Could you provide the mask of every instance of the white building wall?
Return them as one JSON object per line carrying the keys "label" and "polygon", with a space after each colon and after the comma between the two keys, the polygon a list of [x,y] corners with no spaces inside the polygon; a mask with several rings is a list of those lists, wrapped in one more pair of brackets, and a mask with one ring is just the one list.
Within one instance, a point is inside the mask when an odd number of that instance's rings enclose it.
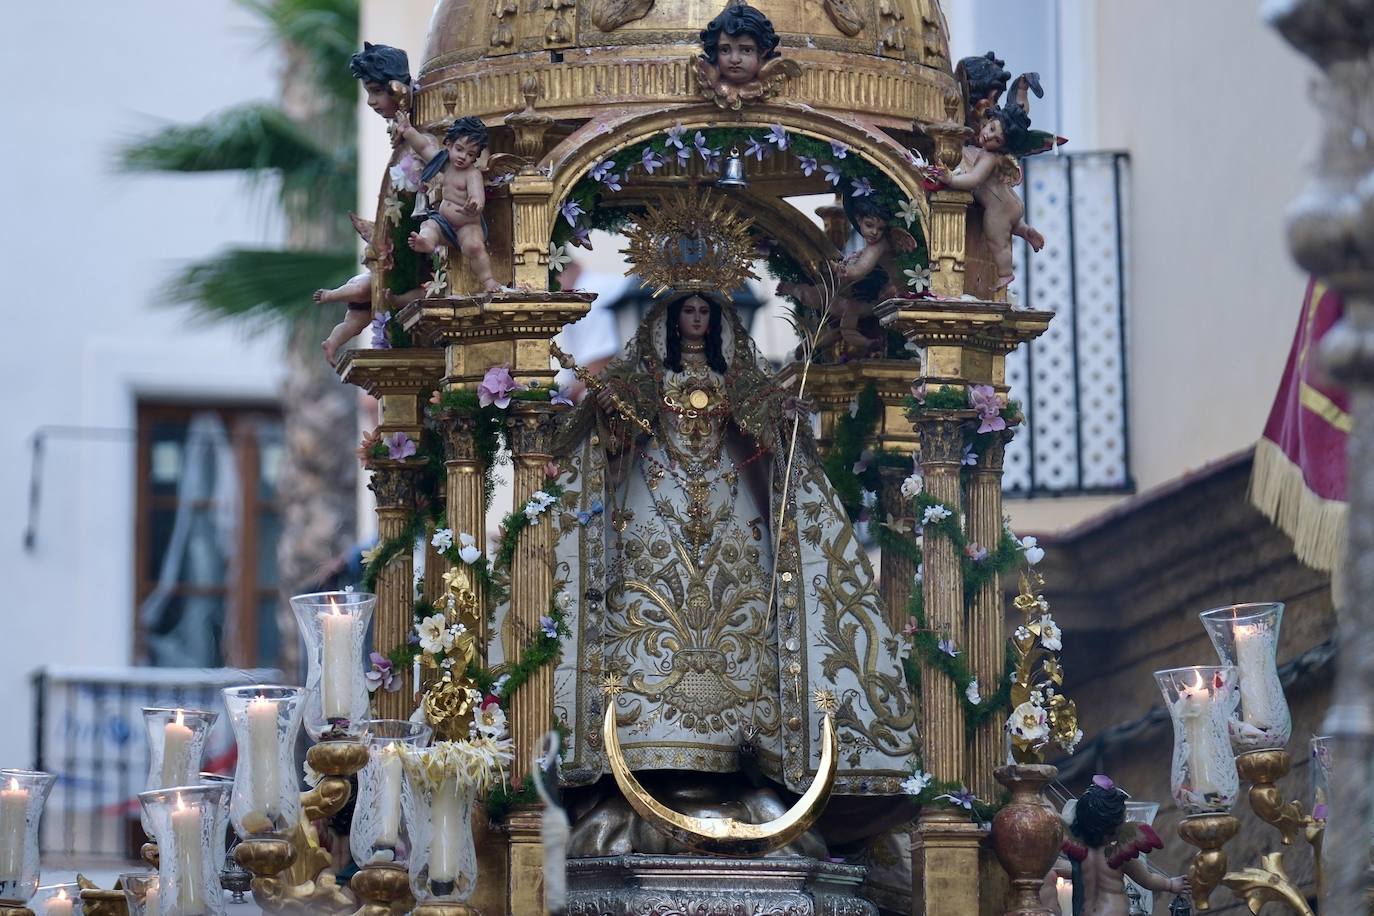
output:
{"label": "white building wall", "polygon": [[[280,379],[278,338],[222,326],[192,326],[184,310],[159,305],[158,289],[178,263],[205,256],[228,244],[269,244],[280,236],[270,187],[251,188],[228,176],[126,176],[113,172],[114,151],[121,142],[168,122],[189,122],[242,101],[274,97],[276,64],[254,19],[232,0],[123,0],[119,3],[11,4],[6,13],[8,91],[0,95],[7,138],[0,145],[0,174],[7,176],[0,250],[9,308],[5,359],[0,360],[0,388],[6,392],[6,422],[0,430],[0,513],[9,532],[0,539],[0,568],[7,591],[0,613],[0,693],[7,703],[0,766],[32,765],[30,672],[44,664],[119,666],[131,662],[134,606],[135,402],[143,394],[184,399],[273,399]],[[54,425],[111,430],[102,439],[53,438],[47,443],[35,545],[26,551],[22,536],[28,511],[31,437],[37,429]]]}

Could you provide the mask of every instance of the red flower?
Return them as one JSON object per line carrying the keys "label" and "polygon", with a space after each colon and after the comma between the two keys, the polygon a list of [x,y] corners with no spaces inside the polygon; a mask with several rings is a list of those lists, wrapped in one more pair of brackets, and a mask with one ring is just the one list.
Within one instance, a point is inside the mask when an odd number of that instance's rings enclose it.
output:
{"label": "red flower", "polygon": [[480,708],[484,710],[494,705],[499,707],[500,703],[499,698],[492,694],[488,694],[483,700]]}

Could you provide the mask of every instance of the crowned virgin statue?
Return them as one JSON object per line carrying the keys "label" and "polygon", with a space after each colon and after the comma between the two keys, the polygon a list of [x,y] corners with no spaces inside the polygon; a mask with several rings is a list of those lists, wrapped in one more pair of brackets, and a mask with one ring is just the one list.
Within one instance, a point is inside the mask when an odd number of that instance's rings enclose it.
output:
{"label": "crowned virgin statue", "polygon": [[[795,422],[796,399],[773,378],[726,296],[709,290],[682,291],[681,282],[650,309],[622,357],[609,366],[592,395],[565,415],[554,449],[564,465],[565,511],[557,540],[555,577],[570,598],[566,620],[571,630],[556,675],[555,715],[570,733],[562,780],[567,787],[595,784],[609,769],[601,733],[604,702],[616,703],[619,747],[629,768],[682,805],[701,806],[720,793],[695,787],[704,779],[728,782],[803,793],[817,771],[822,716],[814,698],[833,697],[839,758],[835,795],[897,795],[917,753],[916,709],[897,654],[898,641],[881,613],[873,569],[823,471],[807,417]],[[782,809],[754,794],[724,815],[768,819]],[[624,852],[602,829],[588,850]]]}

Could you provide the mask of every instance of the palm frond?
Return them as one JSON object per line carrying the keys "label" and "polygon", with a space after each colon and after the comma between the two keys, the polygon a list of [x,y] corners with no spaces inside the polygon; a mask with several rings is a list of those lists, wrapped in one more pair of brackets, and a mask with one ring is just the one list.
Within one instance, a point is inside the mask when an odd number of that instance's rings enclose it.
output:
{"label": "palm frond", "polygon": [[217,113],[199,124],[187,125],[170,125],[122,147],[118,152],[117,167],[130,172],[157,172],[276,171],[286,175],[303,172],[318,174],[332,167],[334,157],[279,108],[267,103],[250,103]]}
{"label": "palm frond", "polygon": [[259,14],[270,25],[274,42],[295,46],[310,61],[311,79],[337,103],[352,106],[356,103],[358,85],[348,69],[348,59],[359,47],[360,0],[238,0],[241,4]]}
{"label": "palm frond", "polygon": [[357,257],[353,251],[292,251],[230,248],[208,259],[187,264],[167,283],[162,296],[168,304],[189,304],[200,317],[212,321],[230,320],[263,326],[278,323],[298,324],[304,322],[331,323],[339,319],[341,306],[313,303],[312,295],[317,288],[336,286],[357,271]]}

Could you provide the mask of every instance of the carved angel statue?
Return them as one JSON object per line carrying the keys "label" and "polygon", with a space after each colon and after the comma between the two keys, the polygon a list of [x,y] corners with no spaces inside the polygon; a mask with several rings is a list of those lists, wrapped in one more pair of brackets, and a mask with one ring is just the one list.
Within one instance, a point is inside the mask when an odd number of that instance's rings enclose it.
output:
{"label": "carved angel statue", "polygon": [[[312,299],[319,304],[342,302],[348,304],[345,318],[335,326],[320,346],[332,364],[340,347],[367,328],[373,318],[373,273],[371,269],[365,269],[337,288],[316,290]],[[384,293],[383,300],[389,309],[398,308],[422,296],[424,290],[418,287],[400,294]],[[350,218],[360,238],[370,247],[374,244],[374,224],[351,213]]]}
{"label": "carved angel statue", "polygon": [[1158,834],[1148,825],[1126,819],[1126,793],[1105,776],[1098,774],[1080,799],[1068,801],[1061,814],[1066,826],[1066,836],[1063,846],[1064,857],[1047,878],[1051,899],[1055,877],[1071,878],[1073,885],[1073,912],[1062,916],[1128,916],[1129,908],[1123,879],[1128,875],[1137,885],[1158,892],[1189,893],[1187,877],[1171,877],[1152,870],[1140,856],[1164,846]]}
{"label": "carved angel statue", "polygon": [[732,3],[708,24],[700,34],[703,53],[696,62],[698,84],[703,97],[713,101],[720,107],[739,111],[744,101],[757,101],[773,95],[784,81],[800,74],[800,66],[794,61],[781,57],[778,51],[779,40],[770,21],[762,12],[744,3]]}

